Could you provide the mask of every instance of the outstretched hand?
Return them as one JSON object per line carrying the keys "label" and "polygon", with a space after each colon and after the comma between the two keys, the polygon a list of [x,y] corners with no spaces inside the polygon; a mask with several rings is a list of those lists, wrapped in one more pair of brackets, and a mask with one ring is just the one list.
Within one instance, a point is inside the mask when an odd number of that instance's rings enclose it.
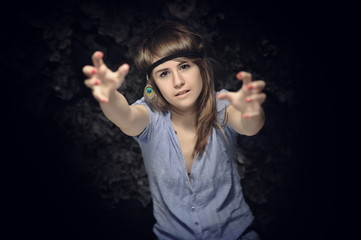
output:
{"label": "outstretched hand", "polygon": [[83,67],[83,73],[89,78],[84,81],[86,86],[92,89],[93,96],[99,101],[104,103],[108,102],[110,97],[112,93],[120,87],[124,81],[125,78],[129,71],[129,64],[123,64],[119,67],[117,71],[114,72],[109,69],[104,62],[103,59],[104,54],[100,51],[96,51],[92,56],[93,66],[88,65]]}
{"label": "outstretched hand", "polygon": [[262,112],[261,104],[266,100],[266,94],[262,92],[265,86],[265,81],[261,80],[252,81],[252,76],[250,73],[242,71],[237,74],[236,76],[238,80],[242,80],[243,84],[240,90],[236,92],[223,92],[218,94],[217,97],[219,99],[225,99],[229,101],[233,106],[236,109],[242,113],[243,118],[250,118],[254,117],[259,116]]}

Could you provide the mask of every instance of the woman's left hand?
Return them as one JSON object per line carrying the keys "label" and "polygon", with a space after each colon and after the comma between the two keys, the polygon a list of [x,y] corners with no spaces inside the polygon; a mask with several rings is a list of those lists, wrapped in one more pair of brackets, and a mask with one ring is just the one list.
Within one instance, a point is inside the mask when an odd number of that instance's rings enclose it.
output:
{"label": "woman's left hand", "polygon": [[218,94],[217,97],[219,99],[225,99],[229,101],[234,107],[236,109],[242,113],[243,118],[251,118],[260,115],[262,112],[261,104],[266,100],[266,94],[262,92],[266,85],[264,81],[260,80],[252,81],[252,75],[248,72],[240,71],[236,76],[238,80],[242,80],[243,84],[240,90],[236,92],[223,92]]}

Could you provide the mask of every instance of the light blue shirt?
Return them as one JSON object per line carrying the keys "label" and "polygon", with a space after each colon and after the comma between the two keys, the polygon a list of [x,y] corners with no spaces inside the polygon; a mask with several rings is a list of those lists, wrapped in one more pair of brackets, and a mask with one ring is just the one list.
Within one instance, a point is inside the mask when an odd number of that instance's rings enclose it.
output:
{"label": "light blue shirt", "polygon": [[[190,178],[188,176],[184,158],[175,132],[172,127],[170,116],[170,112],[163,113],[151,110],[142,98],[133,104],[145,105],[150,115],[150,123],[144,131],[135,138],[140,145],[149,182],[153,203],[153,209],[156,222],[153,228],[154,233],[160,240],[171,239],[179,239],[190,240],[194,239],[219,240],[236,240],[253,221],[253,216],[243,196],[236,164],[236,155],[235,150],[237,133],[229,126],[224,126],[224,131],[229,140],[226,140],[220,130],[213,129],[209,138],[204,154],[200,157],[196,158],[192,166]],[[217,100],[217,107],[219,122],[222,123],[224,119],[224,112],[229,103],[225,100]]]}

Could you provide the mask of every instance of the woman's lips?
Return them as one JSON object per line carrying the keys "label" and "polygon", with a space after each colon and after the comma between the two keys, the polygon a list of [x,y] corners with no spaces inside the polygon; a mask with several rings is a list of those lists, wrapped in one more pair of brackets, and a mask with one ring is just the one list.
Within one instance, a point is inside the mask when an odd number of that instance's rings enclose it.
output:
{"label": "woman's lips", "polygon": [[190,90],[186,90],[182,91],[176,94],[175,96],[177,97],[181,97],[186,95]]}

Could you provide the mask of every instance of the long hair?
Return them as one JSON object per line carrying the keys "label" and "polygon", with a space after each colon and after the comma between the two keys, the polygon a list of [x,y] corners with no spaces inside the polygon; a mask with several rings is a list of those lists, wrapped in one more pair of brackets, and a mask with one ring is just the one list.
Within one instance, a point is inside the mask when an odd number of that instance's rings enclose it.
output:
{"label": "long hair", "polygon": [[[157,27],[140,45],[134,60],[137,67],[145,73],[157,57],[159,59],[182,52],[202,52],[204,57],[199,57],[191,60],[199,67],[203,85],[201,92],[195,104],[196,115],[197,119],[196,124],[196,144],[191,157],[198,155],[202,155],[205,150],[208,138],[214,126],[220,128],[217,122],[217,113],[215,100],[214,79],[211,60],[208,56],[207,42],[203,36],[193,31],[188,27],[182,24],[175,22],[164,22]],[[151,74],[148,78],[149,83],[153,86],[154,90],[157,95],[157,100],[153,102],[151,108],[163,112],[168,110],[172,110],[172,106],[165,100],[158,88]]]}

